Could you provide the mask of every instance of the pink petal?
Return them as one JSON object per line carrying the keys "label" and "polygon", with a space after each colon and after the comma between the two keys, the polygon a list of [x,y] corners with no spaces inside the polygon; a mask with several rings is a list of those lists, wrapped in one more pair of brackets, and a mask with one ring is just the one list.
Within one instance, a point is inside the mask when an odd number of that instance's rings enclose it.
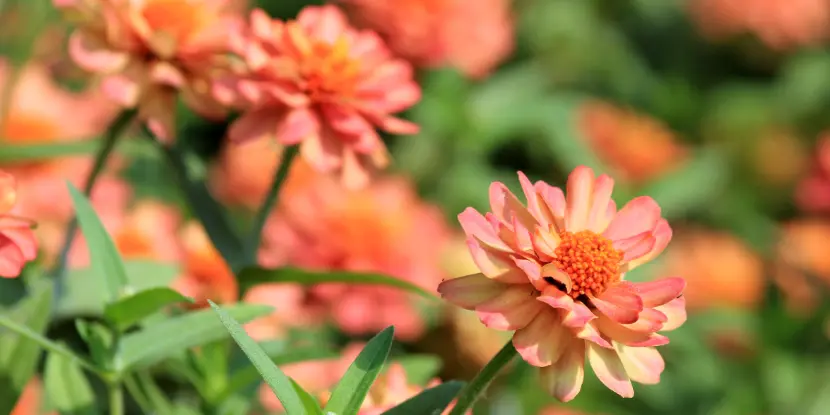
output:
{"label": "pink petal", "polygon": [[473,208],[469,207],[458,215],[458,219],[465,233],[469,236],[475,237],[479,241],[488,247],[501,251],[510,253],[514,251],[504,243],[497,235],[496,231],[488,221],[477,211]]}
{"label": "pink petal", "polygon": [[534,300],[536,290],[528,283],[527,285],[511,285],[506,289],[502,291],[495,297],[479,305],[475,309],[480,319],[485,326],[498,330],[517,330],[523,328],[533,320],[544,307]]}
{"label": "pink petal", "polygon": [[613,203],[611,197],[614,185],[613,179],[607,175],[603,174],[598,177],[595,181],[588,220],[588,229],[597,233],[601,233],[608,225],[613,217],[613,212],[608,211],[609,204]]}
{"label": "pink petal", "polygon": [[578,329],[584,327],[590,321],[596,318],[589,308],[580,302],[575,302],[572,298],[555,287],[550,286],[543,291],[537,300],[563,311],[563,324],[568,327]]}
{"label": "pink petal", "polygon": [[550,230],[543,229],[541,225],[535,228],[531,237],[533,248],[540,260],[548,262],[554,258],[556,249],[560,242],[559,234],[555,233],[554,225],[550,225]]}
{"label": "pink petal", "polygon": [[615,216],[602,235],[614,241],[625,239],[645,232],[654,230],[660,218],[661,211],[659,206],[651,197],[643,196],[634,199],[627,203]]}
{"label": "pink petal", "polygon": [[548,283],[543,280],[542,273],[542,268],[537,261],[523,258],[514,258],[513,260],[516,266],[523,272],[524,282],[530,281],[530,282],[537,290],[541,291],[548,287]]}
{"label": "pink petal", "polygon": [[564,219],[566,212],[566,201],[564,193],[560,188],[551,186],[541,181],[537,181],[534,186],[537,192],[542,199],[544,208],[542,210],[543,215],[547,217],[549,222],[556,226],[557,230],[561,231],[565,230],[565,224]]}
{"label": "pink petal", "polygon": [[508,288],[507,285],[499,283],[488,278],[481,274],[473,274],[467,276],[455,278],[443,281],[438,286],[437,290],[444,299],[460,307],[471,310],[483,303],[495,297]]}
{"label": "pink petal", "polygon": [[549,277],[563,285],[565,293],[569,293],[572,289],[572,280],[568,274],[558,269],[556,265],[552,263],[549,263],[542,267],[542,277]]}
{"label": "pink petal", "polygon": [[616,348],[625,370],[630,378],[635,381],[644,384],[655,384],[659,383],[661,374],[665,367],[665,363],[659,352],[654,347],[630,347],[620,344],[615,344]]}
{"label": "pink petal", "polygon": [[312,111],[305,107],[301,107],[289,111],[279,124],[276,131],[276,140],[286,145],[292,145],[300,142],[310,136],[318,134],[320,126],[319,121]]}
{"label": "pink petal", "polygon": [[625,239],[613,241],[614,248],[624,252],[623,261],[627,262],[641,258],[651,252],[656,244],[656,240],[650,231],[648,231]]}
{"label": "pink petal", "polygon": [[27,223],[25,227],[16,227],[12,228],[0,226],[0,234],[9,239],[16,245],[21,252],[25,261],[30,261],[36,258],[37,254],[37,239],[33,230],[32,230]]}
{"label": "pink petal", "polygon": [[113,73],[124,68],[128,62],[128,54],[121,52],[117,52],[108,48],[104,42],[87,33],[82,30],[76,30],[70,37],[68,45],[68,51],[74,62],[84,69],[93,72]]}
{"label": "pink petal", "polygon": [[685,288],[686,284],[684,278],[674,277],[654,280],[654,281],[638,283],[631,283],[638,296],[641,298],[644,306],[651,308],[663,305],[679,297]]}
{"label": "pink petal", "polygon": [[663,305],[654,308],[666,316],[667,320],[662,326],[661,331],[671,331],[681,326],[687,320],[685,297],[681,296],[681,297],[674,299]]}
{"label": "pink petal", "polygon": [[344,148],[343,155],[341,173],[341,181],[346,188],[352,190],[365,188],[371,182],[371,169],[365,164],[361,162],[361,157],[350,148]]}
{"label": "pink petal", "polygon": [[343,144],[338,137],[333,136],[331,132],[328,132],[308,137],[302,142],[300,150],[302,156],[313,168],[321,172],[330,172],[341,167],[343,163]]}
{"label": "pink petal", "polygon": [[584,166],[578,166],[569,176],[567,182],[566,204],[567,208],[565,220],[565,229],[571,232],[577,232],[587,228],[590,210],[594,184],[594,173],[592,169]]}
{"label": "pink petal", "polygon": [[517,172],[521,186],[527,202],[527,208],[529,212],[535,219],[535,221],[541,224],[546,228],[550,225],[549,220],[542,212],[541,199],[537,193],[536,189],[524,173],[520,171]]}
{"label": "pink petal", "polygon": [[523,206],[516,196],[501,182],[493,182],[490,187],[489,194],[491,209],[494,215],[502,222],[511,223],[514,218],[527,229],[533,229],[537,223],[525,206]]}
{"label": "pink petal", "polygon": [[247,141],[256,141],[264,137],[273,137],[276,132],[277,119],[274,113],[267,109],[255,110],[243,114],[231,124],[228,132],[229,140],[239,143]]}
{"label": "pink petal", "polygon": [[608,348],[612,348],[611,343],[603,337],[595,325],[589,322],[589,323],[585,325],[575,333],[576,337],[592,342],[602,347]]}
{"label": "pink petal", "polygon": [[622,281],[609,287],[598,297],[592,297],[591,300],[594,306],[601,312],[616,322],[623,324],[629,324],[637,321],[639,314],[643,309],[643,301],[637,294],[636,290],[630,282]]}
{"label": "pink petal", "polygon": [[658,256],[665,249],[672,237],[672,231],[668,223],[665,219],[660,219],[652,232],[655,242],[650,252],[643,256],[632,260],[625,264],[626,271],[631,270],[641,265],[650,261]]}
{"label": "pink petal", "polygon": [[573,339],[565,346],[566,350],[558,360],[552,365],[540,369],[540,381],[549,394],[563,402],[567,402],[575,398],[580,391],[584,378],[585,345],[584,341]]}
{"label": "pink petal", "polygon": [[510,264],[510,257],[501,253],[492,251],[482,247],[476,238],[472,236],[467,236],[467,245],[473,260],[484,275],[499,282],[511,284],[524,283],[528,283],[528,277],[522,269]]}
{"label": "pink petal", "polygon": [[[379,128],[391,134],[406,135],[412,135],[420,132],[420,128],[418,124],[402,119],[390,116],[386,116],[377,121]],[[419,100],[416,96],[413,102]]]}
{"label": "pink petal", "polygon": [[344,134],[354,136],[358,136],[373,128],[358,112],[350,108],[338,105],[321,105],[322,113],[330,126],[335,129]]}
{"label": "pink petal", "polygon": [[101,81],[100,88],[107,97],[124,107],[133,107],[137,105],[140,93],[139,84],[132,79],[124,75],[112,75],[106,77]]}
{"label": "pink petal", "polygon": [[559,321],[558,313],[551,310],[544,310],[538,314],[532,322],[525,327],[516,331],[512,339],[513,345],[525,361],[534,366],[542,367],[551,365],[560,358],[568,341],[565,337],[570,336],[570,332],[563,327]]}
{"label": "pink petal", "polygon": [[664,323],[666,323],[668,319],[666,315],[656,309],[646,308],[641,312],[640,312],[638,320],[636,322],[629,324],[624,324],[625,327],[631,330],[646,333],[652,333],[661,330]]}
{"label": "pink petal", "polygon": [[150,69],[150,77],[153,82],[164,85],[179,88],[181,88],[186,82],[185,77],[181,70],[168,62],[155,62]]}
{"label": "pink petal", "polygon": [[12,278],[18,276],[22,270],[25,263],[25,259],[22,251],[10,238],[0,233],[0,277],[7,278]]}
{"label": "pink petal", "polygon": [[529,254],[533,254],[533,246],[531,237],[530,230],[522,224],[515,215],[512,220],[512,225],[513,225],[516,249],[521,252],[524,252]]}
{"label": "pink petal", "polygon": [[627,398],[633,397],[634,393],[630,379],[620,358],[615,350],[599,347],[589,342],[587,348],[588,359],[595,373],[602,383],[622,397]]}

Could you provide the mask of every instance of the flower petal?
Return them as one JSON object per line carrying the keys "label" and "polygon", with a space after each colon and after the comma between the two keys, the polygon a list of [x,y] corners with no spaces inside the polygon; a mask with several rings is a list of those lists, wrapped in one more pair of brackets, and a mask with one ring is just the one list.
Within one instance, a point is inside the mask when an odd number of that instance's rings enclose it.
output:
{"label": "flower petal", "polygon": [[602,383],[622,397],[627,398],[633,397],[634,393],[632,384],[624,366],[616,350],[603,348],[588,342],[587,349],[588,359],[595,373]]}
{"label": "flower petal", "polygon": [[37,254],[37,238],[33,230],[32,230],[27,223],[26,226],[12,227],[5,227],[0,224],[0,234],[11,240],[18,248],[21,252],[25,261],[30,261],[36,258]]}
{"label": "flower petal", "polygon": [[650,252],[643,256],[632,260],[625,264],[626,270],[624,271],[632,270],[637,267],[650,261],[658,256],[667,246],[672,236],[672,230],[668,223],[665,219],[660,219],[652,233],[655,239],[655,243]]}
{"label": "flower petal", "polygon": [[0,234],[0,277],[7,278],[12,278],[18,276],[22,270],[25,263],[24,254],[14,241],[5,235]]}
{"label": "flower petal", "polygon": [[273,137],[276,131],[277,121],[272,112],[267,110],[254,110],[244,114],[234,121],[230,127],[228,132],[228,136],[231,141],[238,143],[248,141],[254,142],[264,137]]}
{"label": "flower petal", "polygon": [[549,305],[550,306],[562,310],[563,318],[562,322],[566,326],[571,328],[580,329],[586,325],[590,321],[596,318],[589,308],[580,302],[575,302],[571,297],[555,287],[551,286],[544,290],[537,300]]}
{"label": "flower petal", "polygon": [[643,309],[643,303],[632,284],[626,281],[622,281],[609,287],[598,297],[591,297],[592,304],[601,312],[616,322],[623,324],[628,324],[636,322],[640,313]]}
{"label": "flower petal", "polygon": [[551,395],[563,402],[567,402],[575,398],[580,391],[584,378],[585,348],[583,340],[571,339],[561,357],[552,365],[540,369],[540,379],[543,386],[548,392]]}
{"label": "flower petal", "polygon": [[571,232],[578,232],[587,228],[594,185],[594,173],[592,169],[584,166],[579,166],[570,173],[567,182],[566,205],[565,229]]}
{"label": "flower petal", "polygon": [[541,225],[535,227],[534,231],[531,237],[533,248],[540,260],[548,262],[552,261],[555,255],[555,248],[559,245],[560,241],[559,235],[555,231],[554,225],[550,225],[550,229],[544,229]]}
{"label": "flower petal", "polygon": [[276,131],[276,140],[286,145],[297,144],[312,135],[318,134],[320,126],[317,118],[312,111],[304,107],[300,107],[289,111],[284,118],[280,121]]}
{"label": "flower petal", "polygon": [[645,333],[652,333],[661,330],[663,325],[667,322],[668,319],[666,315],[656,309],[646,308],[639,313],[638,321],[630,324],[624,324],[625,327],[632,330]]}
{"label": "flower petal", "polygon": [[478,211],[470,206],[458,215],[458,219],[465,233],[469,236],[475,237],[479,241],[486,246],[500,251],[509,252],[514,251],[504,243],[498,236],[492,225]]}
{"label": "flower petal", "polygon": [[679,297],[685,288],[686,284],[684,278],[675,277],[670,278],[663,278],[648,282],[635,283],[631,283],[638,296],[642,299],[643,305],[651,308],[663,305]]}
{"label": "flower petal", "polygon": [[588,220],[588,229],[597,233],[602,233],[613,218],[613,212],[609,211],[609,204],[614,203],[611,199],[614,183],[613,179],[607,175],[603,174],[598,177],[595,181]]}
{"label": "flower petal", "polygon": [[615,346],[624,367],[630,379],[643,384],[659,384],[660,376],[665,367],[665,363],[659,352],[654,347],[629,347],[616,342]]}
{"label": "flower petal", "polygon": [[556,227],[559,232],[565,230],[566,198],[561,188],[551,186],[541,181],[537,181],[534,185],[543,202],[541,211],[548,221]]}
{"label": "flower petal", "polygon": [[570,336],[570,332],[561,325],[558,314],[553,310],[542,310],[532,322],[525,327],[516,331],[512,340],[514,346],[525,361],[534,366],[541,367],[548,366],[557,361],[562,354],[567,340],[564,336]]}
{"label": "flower petal", "polygon": [[118,52],[108,49],[105,43],[94,36],[82,30],[76,30],[71,36],[68,43],[68,51],[74,62],[84,69],[93,72],[113,73],[125,67],[128,61],[128,55],[122,52]]}
{"label": "flower petal", "polygon": [[100,87],[104,94],[110,99],[124,107],[134,107],[138,102],[140,94],[140,89],[138,83],[126,75],[111,75],[102,79]]}
{"label": "flower petal", "polygon": [[659,334],[651,333],[645,333],[632,330],[612,320],[607,316],[603,314],[598,316],[595,323],[600,332],[606,337],[614,341],[630,346],[656,346],[668,343],[668,338]]}
{"label": "flower petal", "polygon": [[623,261],[627,262],[641,258],[653,250],[656,240],[650,231],[648,231],[625,239],[614,241],[613,244],[614,248],[624,253],[623,257]]}
{"label": "flower petal", "polygon": [[486,276],[500,282],[512,284],[523,283],[527,283],[529,279],[526,271],[510,264],[510,257],[500,252],[494,252],[482,246],[476,238],[472,236],[467,236],[467,245],[473,260],[479,269]]}
{"label": "flower petal", "polygon": [[524,274],[525,282],[529,281],[537,290],[542,291],[549,286],[542,276],[542,268],[537,261],[523,258],[514,258],[513,260],[515,264]]}
{"label": "flower petal", "polygon": [[612,347],[611,343],[603,337],[595,325],[589,322],[589,323],[585,325],[575,333],[576,337],[592,342],[602,347],[608,348]]}
{"label": "flower petal", "polygon": [[569,293],[572,288],[572,280],[568,274],[558,269],[557,265],[550,263],[542,267],[542,277],[549,277],[553,279],[553,280],[562,284],[564,288],[564,292]]}
{"label": "flower petal", "polygon": [[614,241],[625,239],[645,232],[654,230],[660,219],[660,215],[661,211],[659,205],[650,197],[642,196],[634,199],[627,203],[615,216],[609,225],[603,233],[604,236]]}
{"label": "flower petal", "polygon": [[508,288],[508,286],[497,282],[481,274],[473,274],[471,275],[445,280],[439,284],[437,290],[444,299],[460,307],[470,310],[487,301],[494,298]]}
{"label": "flower petal", "polygon": [[665,304],[654,308],[666,316],[667,320],[661,328],[661,331],[671,331],[681,326],[687,320],[685,297],[681,296],[672,300]]}
{"label": "flower petal", "polygon": [[537,223],[535,219],[528,210],[508,188],[502,182],[493,182],[490,187],[489,192],[490,205],[493,213],[501,222],[511,223],[515,219],[527,229],[533,229]]}
{"label": "flower petal", "polygon": [[475,309],[482,323],[488,327],[498,330],[517,330],[524,327],[533,320],[544,307],[534,300],[536,290],[528,283],[527,285],[511,285],[493,298],[479,305]]}

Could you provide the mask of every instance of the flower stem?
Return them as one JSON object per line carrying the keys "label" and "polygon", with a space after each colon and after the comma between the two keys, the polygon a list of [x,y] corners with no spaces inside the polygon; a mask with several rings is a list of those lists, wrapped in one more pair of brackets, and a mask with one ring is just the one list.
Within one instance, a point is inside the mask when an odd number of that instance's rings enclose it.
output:
{"label": "flower stem", "polygon": [[508,363],[512,361],[517,354],[511,340],[507,342],[503,348],[485,365],[472,381],[467,384],[460,392],[456,403],[449,415],[460,415],[464,414],[471,409],[476,400],[480,397],[496,376]]}
{"label": "flower stem", "polygon": [[109,399],[110,415],[124,415],[124,399],[122,386],[120,381],[118,382],[112,382],[108,384],[109,392]]}
{"label": "flower stem", "polygon": [[[84,184],[83,191],[86,196],[90,196],[97,180],[104,168],[116,144],[118,139],[126,128],[135,117],[137,110],[132,109],[122,111],[119,115],[109,126],[104,136],[103,142],[95,158],[92,169]],[[73,218],[67,228],[62,249],[54,269],[54,273],[60,283],[66,268],[69,253],[78,225],[77,219]]]}
{"label": "flower stem", "polygon": [[246,245],[246,250],[251,266],[256,263],[257,250],[261,241],[261,234],[269,216],[278,201],[279,192],[286,179],[293,160],[298,152],[298,145],[285,148],[280,164],[275,170],[274,177],[268,193],[265,198],[255,217]]}

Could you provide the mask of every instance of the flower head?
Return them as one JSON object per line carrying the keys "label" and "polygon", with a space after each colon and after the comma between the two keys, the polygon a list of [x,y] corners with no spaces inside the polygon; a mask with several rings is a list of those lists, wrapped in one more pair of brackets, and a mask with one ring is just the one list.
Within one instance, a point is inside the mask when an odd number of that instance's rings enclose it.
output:
{"label": "flower head", "polygon": [[786,297],[788,307],[794,311],[807,314],[815,308],[820,298],[817,286],[830,286],[830,259],[825,253],[826,241],[830,240],[830,221],[816,218],[803,218],[782,225],[780,239],[776,247],[773,276],[774,281]]}
{"label": "flower head", "polygon": [[[259,254],[260,263],[269,267],[290,265],[321,271],[340,270],[358,272],[377,272],[407,281],[428,289],[435,287],[443,275],[440,265],[442,251],[449,235],[440,211],[419,199],[411,183],[403,178],[383,178],[362,189],[346,189],[330,176],[316,172],[300,160],[293,165],[281,192],[280,204],[266,225],[263,236],[263,244]],[[415,339],[425,331],[425,322],[414,295],[395,288],[354,284],[324,284],[312,287],[312,295],[324,304],[339,327],[350,334],[364,334],[378,331],[393,324],[399,339]]]}
{"label": "flower head", "polygon": [[386,148],[375,128],[398,134],[411,134],[417,132],[417,126],[391,115],[408,108],[420,99],[420,89],[413,79],[412,68],[405,61],[394,58],[375,33],[351,28],[339,8],[330,6],[309,6],[302,10],[295,21],[284,22],[270,19],[262,10],[253,10],[249,27],[235,40],[235,51],[244,59],[247,69],[218,83],[215,92],[223,101],[243,108],[245,112],[230,128],[230,140],[241,141],[269,135],[284,145],[300,144],[303,157],[319,171],[341,171],[344,182],[352,186],[359,186],[367,183],[369,168],[383,168],[389,163]]}
{"label": "flower head", "polygon": [[257,209],[262,203],[272,183],[272,175],[262,173],[273,171],[279,166],[282,150],[271,140],[264,137],[238,145],[231,143],[223,148],[216,164],[212,166],[210,180],[211,188],[218,198],[226,203],[237,205],[252,210]]}
{"label": "flower head", "polygon": [[583,166],[575,169],[568,178],[567,193],[540,181],[533,184],[520,172],[519,177],[527,202],[526,206],[501,183],[493,183],[490,190],[491,211],[484,216],[470,207],[458,216],[467,236],[468,247],[481,272],[441,283],[438,290],[449,302],[476,311],[482,323],[493,329],[514,331],[513,344],[525,361],[540,368],[542,379],[551,394],[564,401],[572,400],[581,389],[586,355],[599,380],[623,397],[634,396],[631,380],[648,384],[657,382],[664,366],[661,355],[652,347],[667,344],[668,338],[656,332],[672,330],[685,321],[685,301],[681,294],[686,284],[681,278],[669,278],[647,283],[632,283],[624,279],[624,274],[658,255],[669,242],[672,232],[655,201],[648,197],[636,197],[618,211],[612,198],[613,180],[604,174],[596,178],[592,169]]}
{"label": "flower head", "polygon": [[136,107],[150,129],[162,139],[171,140],[174,132],[175,97],[178,91],[189,106],[204,116],[213,117],[221,116],[225,111],[211,96],[211,80],[217,73],[226,70],[229,33],[239,22],[226,0],[54,0],[55,5],[67,11],[69,16],[76,20],[78,27],[69,40],[70,55],[80,67],[103,76],[101,87],[108,97],[126,108]]}
{"label": "flower head", "polygon": [[0,277],[9,278],[18,276],[27,262],[33,260],[37,255],[37,244],[35,235],[32,229],[34,223],[11,214],[17,200],[16,181],[12,175],[0,169]]}
{"label": "flower head", "polygon": [[818,142],[815,151],[814,160],[809,172],[798,184],[795,191],[795,200],[798,206],[803,209],[810,212],[826,212],[830,211],[830,132],[825,132]]}
{"label": "flower head", "polygon": [[255,320],[245,325],[246,332],[256,340],[269,340],[282,338],[291,327],[309,327],[321,321],[322,313],[322,308],[320,304],[313,301],[308,294],[306,289],[300,285],[290,284],[275,283],[271,284],[260,284],[247,290],[243,298],[243,302],[249,304],[261,304],[274,307],[274,313]]}
{"label": "flower head", "polygon": [[173,287],[180,292],[195,299],[196,307],[206,307],[208,299],[222,303],[231,303],[236,302],[239,294],[236,279],[227,264],[215,248],[202,226],[195,222],[188,222],[179,233],[182,246],[184,259],[183,264],[183,274],[173,282]]}
{"label": "flower head", "polygon": [[455,67],[467,75],[473,77],[482,77],[490,73],[494,67],[509,56],[514,46],[513,22],[510,10],[510,2],[506,0],[403,0],[392,2],[381,0],[341,0],[341,2],[360,25],[376,31],[382,35],[395,53],[408,59],[420,66],[430,67],[448,65]]}

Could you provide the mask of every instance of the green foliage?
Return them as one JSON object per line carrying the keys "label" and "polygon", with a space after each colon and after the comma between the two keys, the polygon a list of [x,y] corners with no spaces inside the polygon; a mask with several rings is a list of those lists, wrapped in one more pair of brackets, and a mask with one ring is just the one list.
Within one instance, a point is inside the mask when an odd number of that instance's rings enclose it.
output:
{"label": "green foliage", "polygon": [[392,344],[394,329],[390,326],[369,341],[351,365],[333,390],[332,395],[325,407],[324,411],[347,415],[356,415],[370,388],[379,374],[388,356]]}

